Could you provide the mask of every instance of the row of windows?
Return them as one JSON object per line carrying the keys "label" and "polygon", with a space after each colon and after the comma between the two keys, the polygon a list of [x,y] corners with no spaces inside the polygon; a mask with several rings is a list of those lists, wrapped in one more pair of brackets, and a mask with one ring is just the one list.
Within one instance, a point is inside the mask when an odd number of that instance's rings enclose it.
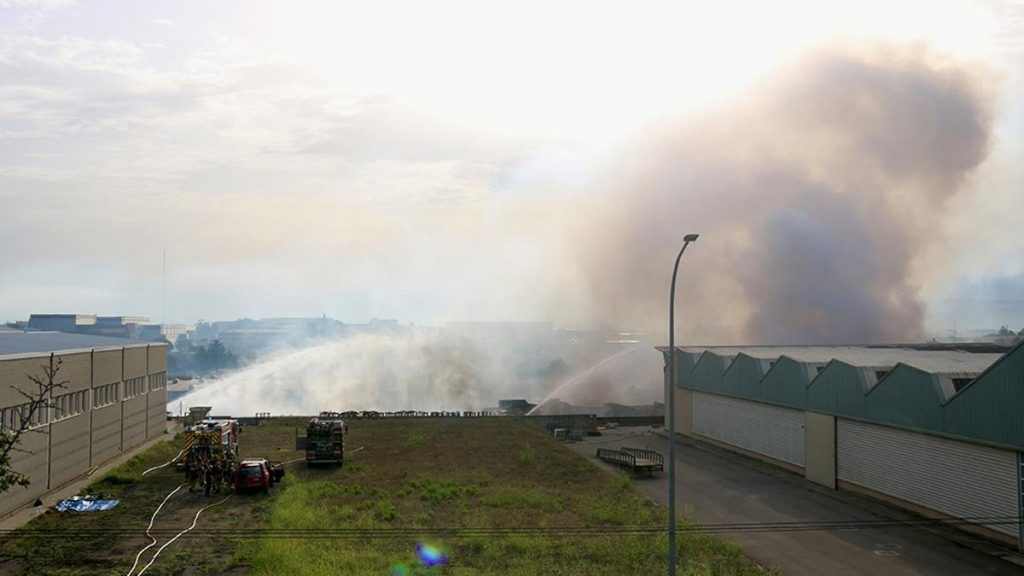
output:
{"label": "row of windows", "polygon": [[146,377],[139,377],[126,380],[124,383],[125,386],[124,391],[124,398],[127,399],[146,393]]}
{"label": "row of windows", "polygon": [[[30,403],[22,404],[22,405],[0,409],[0,424],[5,429],[13,430],[19,428],[29,412]],[[48,423],[49,411],[44,407],[40,407],[32,416],[30,427],[34,427]]]}
{"label": "row of windows", "polygon": [[113,404],[118,400],[118,390],[119,382],[113,383],[97,387],[93,389],[93,407],[98,408]]}
{"label": "row of windows", "polygon": [[85,412],[87,408],[88,394],[88,389],[76,392],[70,393],[55,397],[52,404],[54,411],[53,415],[54,420],[58,420],[76,415]]}
{"label": "row of windows", "polygon": [[[86,412],[88,404],[88,389],[54,397],[51,405],[53,409],[53,420],[58,420]],[[24,415],[28,414],[29,404],[27,404],[0,409],[0,429],[15,429],[20,426]],[[118,396],[119,381],[93,388],[93,407],[98,408],[116,403]],[[124,399],[130,398],[146,393],[147,377],[140,377],[124,381],[125,390]],[[50,410],[44,406],[37,410],[33,416],[31,426],[47,424],[50,420]],[[148,376],[151,390],[166,388],[166,371]]]}

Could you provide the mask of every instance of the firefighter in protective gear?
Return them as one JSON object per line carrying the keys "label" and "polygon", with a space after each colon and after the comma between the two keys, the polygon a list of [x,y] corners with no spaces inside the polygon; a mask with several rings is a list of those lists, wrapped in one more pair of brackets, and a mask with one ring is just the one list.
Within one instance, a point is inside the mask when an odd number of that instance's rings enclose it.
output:
{"label": "firefighter in protective gear", "polygon": [[223,462],[224,464],[223,456],[219,454],[214,454],[211,464],[211,478],[213,485],[212,489],[214,493],[220,493],[223,476]]}
{"label": "firefighter in protective gear", "polygon": [[200,480],[200,460],[194,452],[190,452],[186,457],[186,465],[185,469],[186,475],[186,479],[188,483],[190,492],[194,492]]}
{"label": "firefighter in protective gear", "polygon": [[203,471],[203,478],[204,490],[205,496],[209,497],[211,492],[212,484],[212,467],[210,461],[204,460],[202,469]]}
{"label": "firefighter in protective gear", "polygon": [[223,472],[223,482],[225,490],[232,490],[234,483],[234,476],[236,469],[236,462],[233,453],[229,451],[226,454],[225,460],[222,472]]}

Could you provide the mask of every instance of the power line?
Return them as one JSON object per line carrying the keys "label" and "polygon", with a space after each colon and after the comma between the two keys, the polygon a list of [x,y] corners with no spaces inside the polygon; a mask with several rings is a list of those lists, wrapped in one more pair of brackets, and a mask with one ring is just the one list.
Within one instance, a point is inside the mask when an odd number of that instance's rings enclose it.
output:
{"label": "power line", "polygon": [[[195,528],[185,537],[205,537],[209,536],[282,539],[287,538],[332,539],[362,539],[405,538],[429,535],[444,535],[454,537],[481,536],[538,536],[549,537],[659,535],[666,532],[665,525],[649,525],[584,527],[569,526],[488,528],[476,527],[415,527],[349,528]],[[1021,523],[1021,517],[1003,516],[942,520],[927,519],[826,521],[812,522],[773,522],[727,523],[681,526],[676,529],[684,533],[768,533],[810,531],[836,531],[955,526],[960,525],[1001,526],[1013,526]],[[50,529],[27,529],[0,530],[0,535],[64,538],[91,538],[117,536],[145,536],[142,529],[100,528],[78,528],[70,530]],[[151,529],[149,535],[178,535],[178,529]]]}

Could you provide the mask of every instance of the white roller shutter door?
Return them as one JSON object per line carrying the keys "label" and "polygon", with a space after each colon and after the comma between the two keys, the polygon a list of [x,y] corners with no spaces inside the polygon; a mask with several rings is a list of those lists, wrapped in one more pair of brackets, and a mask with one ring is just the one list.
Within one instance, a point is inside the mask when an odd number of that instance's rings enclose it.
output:
{"label": "white roller shutter door", "polygon": [[1019,515],[1018,498],[1017,453],[901,430],[846,420],[837,420],[837,475],[839,479],[957,518],[968,520],[1006,534],[1018,536],[1019,525],[1008,520]]}
{"label": "white roller shutter door", "polygon": [[802,467],[805,465],[805,440],[803,411],[695,391],[692,394],[692,412],[693,432],[753,452]]}

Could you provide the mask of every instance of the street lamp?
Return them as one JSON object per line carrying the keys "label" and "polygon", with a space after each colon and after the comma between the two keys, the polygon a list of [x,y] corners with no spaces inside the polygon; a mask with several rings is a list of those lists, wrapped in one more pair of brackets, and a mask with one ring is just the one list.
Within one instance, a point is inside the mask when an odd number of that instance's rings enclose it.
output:
{"label": "street lamp", "polygon": [[689,234],[683,237],[684,243],[676,258],[673,270],[670,295],[669,319],[669,394],[667,412],[669,420],[669,445],[668,449],[669,469],[669,518],[668,522],[669,542],[669,576],[676,576],[676,515],[675,496],[676,474],[675,447],[676,439],[675,396],[676,381],[675,376],[674,307],[676,279],[680,260],[688,245],[697,240],[699,234]]}

